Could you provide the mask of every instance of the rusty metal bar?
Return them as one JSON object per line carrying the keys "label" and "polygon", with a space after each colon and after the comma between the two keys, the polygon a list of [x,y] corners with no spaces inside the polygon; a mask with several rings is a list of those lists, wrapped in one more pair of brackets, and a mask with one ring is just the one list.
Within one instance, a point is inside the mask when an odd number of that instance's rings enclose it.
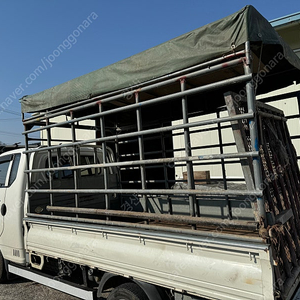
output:
{"label": "rusty metal bar", "polygon": [[[160,226],[149,224],[149,225],[137,223],[122,222],[102,220],[96,219],[91,219],[68,217],[59,216],[43,215],[31,213],[28,213],[25,219],[28,222],[48,222],[45,220],[50,220],[67,221],[72,222],[72,225],[80,223],[102,225],[114,226],[118,226],[118,230],[122,228],[141,229],[152,230],[151,235],[154,232],[164,232],[178,234],[182,234],[186,237],[187,236],[194,235],[198,237],[203,237],[206,245],[206,242],[219,244],[215,236],[215,231],[221,228],[225,229],[225,225],[221,223],[214,227],[211,231],[192,230],[173,227],[169,227],[160,225]],[[260,238],[255,233],[255,236],[233,234],[224,230],[223,229],[221,235],[224,241],[220,243],[226,243],[226,239],[230,239],[230,247],[237,244],[232,240],[238,239],[238,246],[242,242],[256,242],[255,249],[257,249],[257,244],[261,247],[266,247],[262,242]],[[252,232],[256,232],[254,226],[248,229]],[[251,247],[249,244],[247,248]],[[149,234],[149,231],[146,233]]]}
{"label": "rusty metal bar", "polygon": [[[63,207],[51,206],[53,207],[47,206],[47,210],[53,212],[67,213],[82,214],[88,214],[105,216],[114,217],[123,217],[140,219],[145,220],[150,220],[166,222],[170,222],[180,224],[196,225],[211,226],[217,226],[221,225],[225,228],[235,228],[255,230],[257,229],[257,222],[253,221],[253,222],[238,220],[217,219],[217,218],[196,217],[179,215],[157,214],[152,214],[139,212],[125,211],[108,210],[100,209],[76,208]],[[40,217],[46,216],[42,214]],[[32,215],[26,214],[30,217]],[[123,221],[119,223],[124,224]]]}
{"label": "rusty metal bar", "polygon": [[[247,138],[242,120],[235,120],[231,121],[231,125],[237,149],[239,153],[247,152],[248,148],[247,142]],[[254,185],[253,172],[251,156],[247,158],[249,159],[241,161],[241,165],[247,188],[250,189],[254,189]],[[235,100],[239,95],[232,92],[229,92],[224,95],[225,97],[225,101],[229,115],[232,116],[236,116],[240,115],[239,108]]]}

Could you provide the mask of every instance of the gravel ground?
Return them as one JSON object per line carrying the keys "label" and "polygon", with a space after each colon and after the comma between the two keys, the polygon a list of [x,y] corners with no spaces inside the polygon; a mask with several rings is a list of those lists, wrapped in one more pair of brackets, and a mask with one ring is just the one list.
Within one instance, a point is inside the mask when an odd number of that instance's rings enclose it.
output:
{"label": "gravel ground", "polygon": [[28,280],[20,278],[21,279],[17,279],[1,284],[0,285],[0,300],[75,300],[80,299],[58,291]]}

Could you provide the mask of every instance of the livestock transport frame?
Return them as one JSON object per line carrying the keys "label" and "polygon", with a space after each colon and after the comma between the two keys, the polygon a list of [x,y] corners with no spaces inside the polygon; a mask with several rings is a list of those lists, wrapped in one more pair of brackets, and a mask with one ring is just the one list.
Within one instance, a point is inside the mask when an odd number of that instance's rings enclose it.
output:
{"label": "livestock transport frame", "polygon": [[[256,95],[287,84],[299,77],[299,71],[282,50],[284,48],[247,41],[237,48],[233,44],[231,52],[195,65],[147,81],[139,80],[127,87],[78,101],[41,110],[27,118],[23,117],[27,162],[26,215],[24,219],[29,228],[27,234],[30,240],[30,224],[47,224],[53,226],[65,224],[115,230],[135,232],[136,236],[151,234],[158,235],[156,240],[171,241],[176,236],[187,240],[186,246],[191,252],[193,247],[199,247],[199,252],[225,247],[236,247],[255,264],[264,251],[266,256],[261,263],[262,281],[258,284],[255,279],[239,278],[236,285],[231,277],[217,283],[224,287],[234,287],[242,293],[234,299],[268,299],[264,296],[290,300],[299,280],[300,236],[300,176],[295,152],[282,111],[256,100]],[[192,284],[198,275],[184,289],[184,284],[177,290],[184,294],[212,297],[219,299],[233,299],[233,294],[226,290],[214,293],[204,284],[198,289]],[[48,164],[46,168],[30,167],[30,156],[47,151]],[[37,208],[30,203],[38,194],[48,201],[47,205]],[[99,181],[93,188],[85,188],[82,178],[88,176]],[[80,154],[84,148],[90,148],[94,156],[83,161]],[[47,178],[44,186],[32,181],[35,173],[37,178]],[[101,195],[98,199],[94,197],[87,208],[84,204],[89,195]],[[44,146],[36,148],[29,148],[32,141],[39,142]],[[171,289],[172,281],[164,280],[160,285]],[[153,277],[142,276],[138,279],[153,283]],[[67,179],[72,184],[65,188],[64,183]],[[64,206],[59,200],[63,198],[68,200]],[[62,181],[64,172],[69,175]],[[147,263],[144,256],[141,266]],[[59,130],[63,130],[63,136],[58,134]],[[198,174],[209,176],[197,178]],[[112,186],[112,177],[117,183]],[[173,277],[179,275],[173,270]],[[227,268],[222,264],[219,269]],[[253,254],[249,249],[256,249]],[[101,262],[96,267],[101,269]],[[119,272],[112,268],[111,272]]]}

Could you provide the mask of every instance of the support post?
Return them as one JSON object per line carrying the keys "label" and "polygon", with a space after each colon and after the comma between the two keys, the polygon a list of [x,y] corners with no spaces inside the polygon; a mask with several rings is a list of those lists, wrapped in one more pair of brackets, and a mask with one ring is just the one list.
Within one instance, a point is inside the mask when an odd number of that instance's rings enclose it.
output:
{"label": "support post", "polygon": [[[52,157],[52,153],[51,149],[48,149],[47,154],[48,152],[48,162],[49,168],[53,168]],[[51,147],[51,128],[48,128],[46,129],[47,133],[47,141],[48,147]],[[53,179],[52,174],[53,173],[49,172],[49,189],[52,190],[53,188]],[[53,193],[50,192],[49,195],[49,197],[51,205],[53,205],[53,197],[54,197]],[[46,120],[46,125],[48,126],[50,122],[48,117]]]}
{"label": "support post", "polygon": [[[167,158],[167,155],[165,141],[165,135],[163,132],[160,134],[161,142],[162,152],[162,156],[163,158]],[[165,189],[167,189],[169,188],[168,171],[168,167],[166,163],[163,164],[164,171],[164,175]],[[168,196],[168,211],[171,216],[173,213],[172,201],[171,196]]]}
{"label": "support post", "polygon": [[[227,190],[227,182],[226,173],[225,162],[224,158],[221,158],[221,163],[223,182],[224,190]],[[221,124],[219,123],[217,124],[218,128],[218,134],[220,149],[220,153],[221,155],[224,154],[223,145],[222,133]],[[228,194],[225,196],[227,209],[228,218],[231,219],[232,219],[231,203],[230,203]],[[221,112],[217,111],[217,117],[220,118],[220,113]]]}
{"label": "support post", "polygon": [[[77,146],[73,146],[73,165],[78,167],[79,163],[78,150]],[[76,133],[75,122],[71,123],[72,141],[74,144],[76,141]],[[74,185],[75,189],[78,189],[78,177],[80,170],[74,170]],[[76,192],[74,195],[75,203],[75,207],[79,207],[79,196]],[[70,113],[72,121],[74,118],[74,112],[72,111]]]}
{"label": "support post", "polygon": [[[138,134],[139,159],[142,160],[144,160],[144,151],[143,136]],[[137,132],[143,131],[142,130],[142,124],[141,107],[138,107],[136,110],[137,122]],[[144,165],[140,165],[141,175],[141,180],[142,188],[143,190],[147,188],[146,181],[146,172],[145,167]],[[146,212],[148,212],[148,205],[147,196],[143,194],[142,198],[144,205],[143,205],[145,213]],[[138,103],[139,103],[139,94],[137,91],[135,94],[135,102]]]}
{"label": "support post", "polygon": [[[187,161],[186,163],[187,173],[187,179],[188,189],[195,189],[194,177],[193,170],[193,166],[192,162]],[[185,127],[184,129],[184,133],[185,151],[186,157],[188,157],[192,156],[191,145],[189,127]],[[189,211],[191,216],[195,216],[197,210],[197,216],[200,216],[199,207],[196,203],[196,199],[195,195],[189,195]],[[182,98],[182,106],[183,124],[188,124],[188,116],[187,97],[185,96],[183,97]],[[185,91],[186,87],[186,82],[185,78],[180,79],[181,91]]]}
{"label": "support post", "polygon": [[[251,119],[249,119],[249,127],[251,142],[252,151],[259,151],[258,130],[257,122],[256,105],[256,100],[253,80],[246,82],[246,91],[247,99],[248,113],[253,113],[254,117]],[[262,184],[262,177],[261,164],[260,157],[253,157],[253,169],[255,189],[260,191]],[[244,70],[246,75],[252,74],[252,59],[251,54],[250,43],[248,40],[245,45],[246,51],[246,60],[244,64]],[[264,203],[264,199],[261,197],[257,197],[257,201],[259,217],[264,221],[266,220],[266,215]]]}
{"label": "support post", "polygon": [[[108,190],[108,168],[104,166],[104,168],[103,166],[104,184],[104,189],[107,190]],[[107,149],[106,142],[104,141],[102,141],[102,145],[103,163],[104,165],[106,164],[107,156]],[[105,138],[105,125],[104,116],[101,116],[100,119],[100,131],[102,139],[104,136]],[[105,193],[105,206],[107,210],[110,209],[110,205],[108,193]],[[103,111],[103,106],[101,102],[99,102],[99,112],[102,113]],[[107,219],[109,219],[108,216]]]}
{"label": "support post", "polygon": [[[33,176],[29,173],[27,173],[26,176],[27,181],[26,186],[27,189],[30,189],[31,187],[31,176]],[[26,153],[26,170],[29,170],[30,166],[30,153]],[[28,134],[25,134],[25,150],[28,150],[29,148],[29,141]],[[30,208],[30,199],[29,192],[26,193],[28,201],[27,206],[27,212],[31,213]],[[25,123],[24,125],[24,129],[26,132],[27,128],[27,126]],[[22,113],[22,118],[24,121],[24,113]],[[54,212],[51,212],[51,216],[53,213]]]}

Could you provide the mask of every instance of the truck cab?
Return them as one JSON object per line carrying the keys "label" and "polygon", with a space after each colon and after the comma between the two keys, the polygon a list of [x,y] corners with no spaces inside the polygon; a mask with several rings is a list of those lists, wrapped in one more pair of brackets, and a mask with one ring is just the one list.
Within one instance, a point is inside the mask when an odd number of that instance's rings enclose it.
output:
{"label": "truck cab", "polygon": [[25,254],[23,234],[24,198],[25,182],[25,174],[24,172],[26,164],[26,157],[22,153],[24,149],[18,149],[3,153],[0,156],[0,230],[0,250],[3,256],[6,260],[13,261],[21,264],[25,264]]}
{"label": "truck cab", "polygon": [[[0,155],[0,253],[3,257],[4,261],[8,261],[23,265],[26,265],[26,254],[24,237],[28,229],[23,221],[24,216],[28,212],[37,212],[41,214],[49,214],[46,209],[46,206],[49,202],[49,195],[40,195],[34,192],[25,198],[26,182],[26,155],[23,153],[24,149],[20,148],[18,149],[5,152]],[[51,153],[51,160],[50,164],[47,150],[30,155],[29,165],[32,170],[37,169],[46,169],[42,172],[30,174],[31,189],[36,190],[42,188],[49,188],[50,176],[53,178],[53,188],[68,188],[74,184],[74,177],[77,176],[77,183],[79,188],[92,188],[94,185],[104,188],[102,168],[95,168],[83,169],[79,172],[68,170],[48,172],[46,168],[58,166],[63,167],[72,166],[74,157],[72,151],[65,149]],[[102,150],[98,147],[84,147],[79,150],[76,157],[81,165],[87,165],[102,162]],[[93,206],[97,201],[97,207],[102,208],[105,206],[104,201],[104,196],[98,195],[93,196],[87,195],[81,195],[79,206],[88,207]],[[66,206],[73,206],[75,200],[73,195],[56,195],[58,196],[54,199],[55,203],[62,203]],[[109,168],[109,185],[116,188],[118,184],[118,176],[115,168]],[[111,163],[114,159],[111,150],[107,147],[107,158]],[[119,205],[119,200],[112,195],[110,200],[113,205]]]}

